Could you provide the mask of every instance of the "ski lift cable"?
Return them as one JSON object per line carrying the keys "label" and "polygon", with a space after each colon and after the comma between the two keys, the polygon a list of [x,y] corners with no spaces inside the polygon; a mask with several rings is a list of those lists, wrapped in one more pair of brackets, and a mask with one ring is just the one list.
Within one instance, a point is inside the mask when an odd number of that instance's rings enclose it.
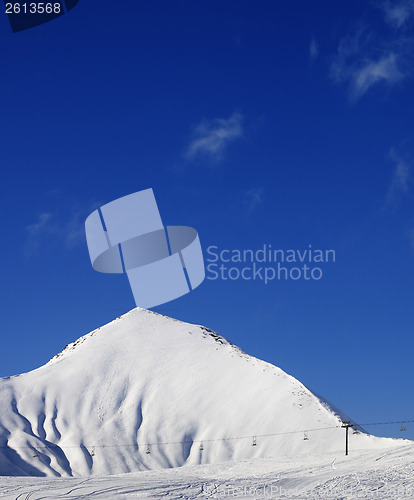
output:
{"label": "ski lift cable", "polygon": [[397,421],[380,422],[372,423],[368,423],[356,424],[360,426],[379,425],[398,424],[400,425],[403,423],[405,424],[410,423],[414,423],[414,420],[401,420]]}
{"label": "ski lift cable", "polygon": [[[300,434],[342,428],[342,425],[337,425],[328,427],[287,431],[275,433],[260,434],[245,436],[239,436],[216,438],[197,440],[191,440],[164,442],[148,443],[150,442],[127,444],[106,444],[84,445],[88,448],[95,448],[95,453],[97,448],[112,448],[127,447],[144,448],[148,449],[148,446],[159,446],[185,444],[200,444],[208,442],[229,441],[238,440],[270,437],[294,434]],[[414,423],[414,419],[412,420],[404,420],[381,422],[374,422],[358,424],[355,421],[352,426],[354,427],[361,426],[367,426],[400,424]],[[54,443],[49,443],[46,445],[36,445],[36,449],[51,449],[56,448],[61,449],[79,448],[79,445],[74,445],[60,446]],[[3,444],[0,449],[7,449],[11,448],[16,449],[34,449],[30,446],[15,446],[11,447]]]}

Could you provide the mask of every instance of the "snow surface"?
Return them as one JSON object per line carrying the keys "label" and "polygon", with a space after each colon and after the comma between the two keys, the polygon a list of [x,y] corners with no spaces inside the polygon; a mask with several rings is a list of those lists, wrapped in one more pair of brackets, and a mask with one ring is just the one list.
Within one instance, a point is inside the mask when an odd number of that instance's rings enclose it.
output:
{"label": "snow surface", "polygon": [[65,498],[70,499],[83,499],[87,498],[111,500],[115,498],[178,499],[198,500],[206,498],[232,499],[236,498],[253,499],[368,499],[414,499],[414,445],[383,451],[367,451],[355,452],[348,457],[328,454],[294,458],[261,458],[211,465],[196,465],[164,470],[146,471],[122,475],[85,478],[44,478],[0,477],[0,498],[37,500]]}
{"label": "snow surface", "polygon": [[[267,457],[282,457],[290,469],[300,460],[309,460],[309,467],[313,467],[314,456],[343,456],[345,431],[341,427],[341,419],[350,419],[279,368],[248,355],[216,333],[204,327],[188,324],[139,308],[73,342],[45,365],[31,372],[13,377],[0,379],[0,476],[90,477],[171,468],[189,465],[247,461],[255,471],[270,470],[279,459],[259,462]],[[396,447],[413,449],[411,441],[375,437],[362,431],[356,434],[350,431],[350,452],[380,450],[382,454]],[[143,481],[160,481],[166,476],[165,471],[138,476]],[[119,488],[127,479],[101,480],[111,488]],[[1,485],[25,485],[25,479],[3,479]],[[70,489],[82,481],[66,482],[61,481],[61,487]],[[241,464],[231,465],[244,477],[247,469]],[[214,474],[215,468],[185,469]],[[31,480],[33,484],[56,484]],[[227,471],[229,466],[225,466],[218,470]],[[87,486],[98,484],[88,481]]]}

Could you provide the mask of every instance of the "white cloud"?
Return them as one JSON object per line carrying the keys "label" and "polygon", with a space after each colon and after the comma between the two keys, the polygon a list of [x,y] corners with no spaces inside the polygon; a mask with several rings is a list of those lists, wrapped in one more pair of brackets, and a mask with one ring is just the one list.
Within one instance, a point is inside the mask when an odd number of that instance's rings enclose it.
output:
{"label": "white cloud", "polygon": [[52,213],[42,213],[38,215],[36,222],[32,223],[32,224],[25,227],[25,230],[31,235],[36,236],[41,233],[47,228],[50,221],[52,217]]}
{"label": "white cloud", "polygon": [[394,171],[386,199],[388,207],[397,204],[401,198],[401,197],[409,193],[412,184],[411,171],[409,165],[399,156],[397,154],[393,148],[390,152],[390,157],[394,164]]}
{"label": "white cloud", "polygon": [[259,206],[263,204],[264,196],[264,192],[263,188],[259,187],[261,188],[252,188],[245,192],[245,202],[247,209],[249,213],[256,209]]}
{"label": "white cloud", "polygon": [[185,158],[192,159],[200,155],[208,156],[213,159],[220,159],[224,151],[228,144],[243,135],[243,127],[242,129],[243,116],[238,112],[234,112],[229,118],[225,119],[221,118],[217,118],[210,121],[204,121],[195,127],[193,138],[188,147],[185,153]]}
{"label": "white cloud", "polygon": [[[393,86],[412,73],[414,37],[399,31],[375,31],[361,22],[355,32],[342,38],[339,42],[337,52],[331,65],[330,72],[331,77],[338,83],[347,84],[351,100],[357,100],[367,93],[371,89],[379,85]],[[387,2],[379,5],[386,13],[386,19],[395,18],[395,23],[405,23],[411,15],[407,9],[414,8],[414,0],[404,0],[400,2]]]}
{"label": "white cloud", "polygon": [[64,225],[61,235],[67,247],[70,248],[83,241],[85,241],[85,226],[84,226],[86,218],[96,207],[93,209],[85,211],[81,210],[75,210],[67,220]]}
{"label": "white cloud", "polygon": [[31,255],[36,252],[42,240],[46,235],[50,235],[55,231],[54,226],[53,220],[53,216],[50,212],[45,212],[39,214],[36,218],[35,222],[29,225],[24,228],[27,236],[25,245],[24,250],[26,257]]}
{"label": "white cloud", "polygon": [[315,38],[312,38],[309,48],[309,53],[310,61],[312,62],[318,57],[319,53],[319,46]]}
{"label": "white cloud", "polygon": [[36,252],[41,244],[49,244],[54,240],[59,246],[69,250],[80,243],[85,242],[85,237],[84,224],[86,217],[100,205],[95,202],[82,207],[73,202],[71,207],[61,208],[54,213],[48,212],[43,212],[38,215],[33,223],[25,227],[26,237],[25,247],[24,249],[26,256],[30,256]]}
{"label": "white cloud", "polygon": [[392,84],[397,82],[405,76],[398,67],[397,61],[398,56],[392,52],[376,60],[370,60],[365,62],[361,67],[352,69],[349,74],[349,76],[351,87],[351,96],[355,99],[357,99],[363,95],[372,87],[378,83],[383,83]]}
{"label": "white cloud", "polygon": [[387,0],[378,6],[383,10],[385,19],[389,24],[396,28],[401,28],[405,26],[413,15],[414,13],[414,0],[407,0],[395,1]]}
{"label": "white cloud", "polygon": [[406,54],[404,48],[396,42],[381,45],[372,34],[360,29],[354,36],[345,37],[339,44],[337,54],[331,66],[331,77],[338,83],[344,83],[348,85],[351,100],[357,100],[373,87],[379,84],[392,85],[403,79],[408,73],[406,62]]}

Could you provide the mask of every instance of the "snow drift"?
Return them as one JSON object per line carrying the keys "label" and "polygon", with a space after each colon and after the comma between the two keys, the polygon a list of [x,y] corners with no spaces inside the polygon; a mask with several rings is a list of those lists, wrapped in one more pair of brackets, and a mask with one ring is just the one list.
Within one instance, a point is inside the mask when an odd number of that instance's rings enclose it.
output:
{"label": "snow drift", "polygon": [[[262,457],[330,452],[344,453],[344,429],[339,428],[345,416],[325,400],[317,396],[298,381],[278,368],[248,355],[211,330],[179,321],[142,309],[137,308],[72,343],[45,365],[26,374],[0,379],[0,475],[79,476],[114,474],[150,469],[175,467],[187,464],[213,463]],[[350,450],[401,446],[404,441],[374,437],[360,429],[358,434],[350,433]]]}

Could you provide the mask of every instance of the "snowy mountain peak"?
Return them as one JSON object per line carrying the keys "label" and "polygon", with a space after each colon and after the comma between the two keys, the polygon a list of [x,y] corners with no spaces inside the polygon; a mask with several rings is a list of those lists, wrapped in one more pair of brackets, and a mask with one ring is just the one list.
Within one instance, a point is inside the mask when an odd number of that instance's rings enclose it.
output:
{"label": "snowy mountain peak", "polygon": [[[0,473],[4,475],[84,475],[113,474],[138,470],[180,466],[185,464],[212,463],[276,455],[294,455],[330,451],[342,452],[344,439],[341,419],[351,419],[277,367],[248,355],[215,332],[205,327],[182,322],[142,309],[135,309],[73,342],[41,368],[14,378],[0,380]],[[378,438],[362,433],[352,435],[350,448],[377,448],[401,445],[401,441]]]}
{"label": "snowy mountain peak", "polygon": [[[122,321],[133,322],[134,327],[128,330],[129,334],[133,336],[135,342],[142,336],[148,335],[147,327],[148,323],[170,324],[176,322],[182,325],[188,325],[188,334],[200,335],[204,338],[210,337],[216,342],[221,345],[229,345],[237,352],[246,355],[240,348],[232,344],[226,339],[213,330],[201,325],[192,325],[143,308],[136,308],[118,317],[108,324],[98,328],[69,344],[59,353],[54,356],[48,363],[49,364],[55,361],[60,360],[68,354],[73,352],[95,335],[110,335],[114,331],[110,326],[117,326],[117,322]],[[168,328],[162,331],[166,335],[172,335]],[[181,328],[174,333],[182,335],[183,331]]]}

